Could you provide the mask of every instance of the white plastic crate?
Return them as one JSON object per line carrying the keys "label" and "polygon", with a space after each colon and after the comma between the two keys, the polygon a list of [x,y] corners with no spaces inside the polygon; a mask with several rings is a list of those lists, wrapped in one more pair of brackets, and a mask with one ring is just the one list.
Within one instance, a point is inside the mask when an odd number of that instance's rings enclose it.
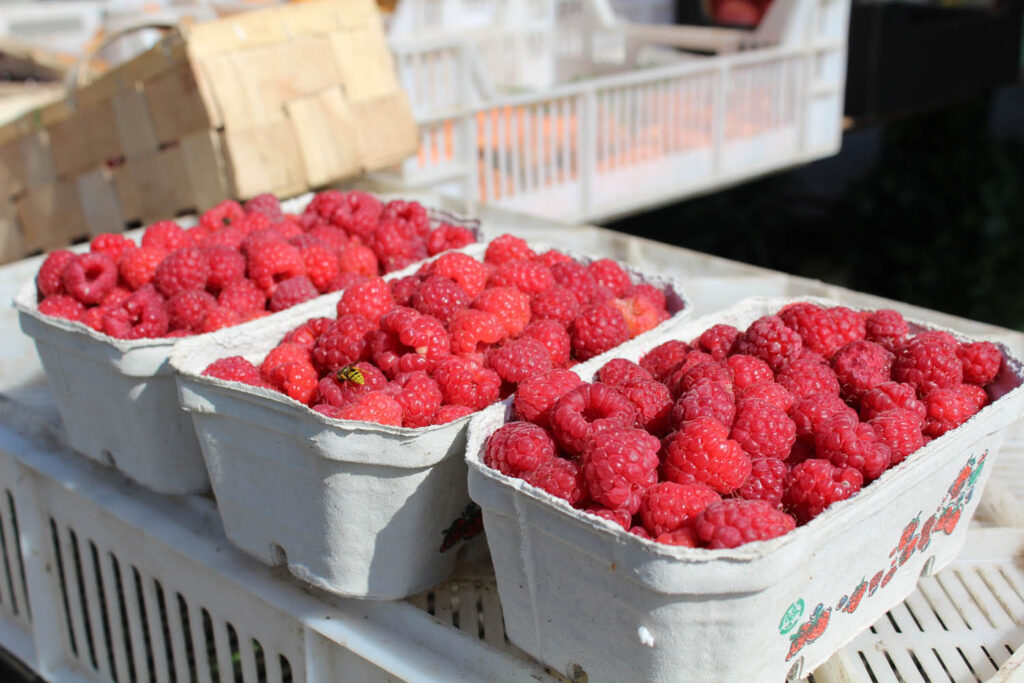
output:
{"label": "white plastic crate", "polygon": [[0,36],[9,35],[50,50],[78,55],[101,27],[103,3],[99,1],[83,0],[77,1],[0,3]]}

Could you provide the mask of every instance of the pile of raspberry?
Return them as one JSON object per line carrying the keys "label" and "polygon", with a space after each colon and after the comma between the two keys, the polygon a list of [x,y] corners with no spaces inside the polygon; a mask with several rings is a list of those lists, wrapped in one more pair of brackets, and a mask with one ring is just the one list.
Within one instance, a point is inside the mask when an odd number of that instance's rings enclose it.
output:
{"label": "pile of raspberry", "polygon": [[521,239],[505,234],[488,244],[483,262],[461,252],[448,252],[422,266],[416,274],[389,281],[375,276],[349,286],[338,300],[336,318],[312,318],[287,334],[258,366],[239,356],[217,360],[203,371],[207,375],[274,389],[330,417],[415,428],[454,421],[528,386],[537,377],[576,377],[565,368],[607,351],[669,318],[664,292],[646,283],[635,283],[618,264],[605,258],[585,265],[555,250],[537,254]]}
{"label": "pile of raspberry", "polygon": [[835,502],[849,498],[933,439],[962,424],[991,400],[985,388],[999,373],[1004,357],[990,342],[962,343],[944,331],[913,332],[897,311],[858,312],[844,307],[824,308],[802,301],[759,319],[742,331],[730,325],[717,324],[689,343],[668,340],[634,363],[620,358],[607,362],[589,384],[570,371],[558,370],[519,385],[512,404],[519,420],[503,425],[487,440],[483,460],[486,465],[544,490],[575,507],[620,525],[627,531],[664,544],[717,549],[777,537],[813,519]]}
{"label": "pile of raspberry", "polygon": [[77,255],[66,249],[48,254],[36,278],[40,313],[77,321],[115,338],[130,339],[183,336],[208,332],[257,318],[476,241],[471,230],[445,223],[432,230],[426,209],[416,202],[394,201],[384,204],[366,192],[329,190],[316,195],[301,215],[286,215],[274,195],[260,195],[242,205],[228,200],[201,215],[197,225],[186,230],[173,221],[161,221],[146,228],[139,244],[118,233],[101,234],[92,240],[89,252]]}

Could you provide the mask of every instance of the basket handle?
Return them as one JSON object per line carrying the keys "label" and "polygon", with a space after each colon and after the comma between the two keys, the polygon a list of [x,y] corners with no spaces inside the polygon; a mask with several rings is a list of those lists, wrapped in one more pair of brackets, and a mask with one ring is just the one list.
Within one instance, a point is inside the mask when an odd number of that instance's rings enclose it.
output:
{"label": "basket handle", "polygon": [[65,86],[69,100],[73,101],[75,92],[88,84],[88,65],[99,52],[119,38],[141,30],[150,29],[158,29],[166,31],[176,30],[179,25],[178,21],[170,18],[152,17],[146,17],[130,23],[104,36],[97,44],[86,49],[74,63],[65,80]]}

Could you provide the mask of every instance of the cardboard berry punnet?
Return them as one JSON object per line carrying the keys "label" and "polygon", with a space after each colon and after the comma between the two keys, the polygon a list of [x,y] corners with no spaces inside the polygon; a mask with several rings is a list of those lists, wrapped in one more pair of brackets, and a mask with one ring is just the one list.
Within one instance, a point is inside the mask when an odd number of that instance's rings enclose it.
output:
{"label": "cardboard berry punnet", "polygon": [[[794,680],[807,674],[915,590],[918,578],[938,571],[958,555],[1007,428],[1024,412],[1024,368],[1002,347],[1003,361],[997,377],[986,387],[993,401],[960,426],[929,442],[851,498],[835,503],[810,522],[774,539],[718,550],[669,546],[628,533],[616,524],[572,508],[566,501],[484,465],[484,450],[488,437],[513,417],[510,399],[490,407],[472,419],[467,446],[470,497],[481,507],[509,639],[532,656],[569,677],[586,673],[590,681],[653,680],[665,681]],[[755,299],[695,320],[673,321],[651,335],[624,344],[609,356],[637,361],[649,350],[668,340],[690,341],[715,324],[730,324],[740,329],[796,300]],[[578,365],[574,370],[589,382],[606,358]],[[908,320],[913,331],[937,328]],[[839,304],[813,299],[800,299],[824,306]]]}
{"label": "cardboard berry punnet", "polygon": [[[419,592],[445,578],[454,567],[458,539],[450,535],[470,501],[466,488],[465,443],[469,415],[446,424],[413,429],[328,417],[275,391],[203,375],[211,361],[237,355],[258,363],[287,332],[311,317],[335,315],[335,299],[306,302],[256,324],[180,342],[170,359],[177,372],[182,406],[192,415],[228,538],[239,548],[269,565],[286,565],[291,574],[318,587],[344,596],[374,599],[399,599]],[[690,305],[681,288],[670,278],[650,276],[623,265],[634,283],[645,282],[665,292],[670,320],[684,316]],[[459,250],[481,260],[488,244],[478,243]],[[397,279],[416,271],[417,267],[384,276],[386,280]],[[654,335],[659,327],[635,337]],[[573,256],[583,264],[592,260]],[[530,244],[539,252],[544,245]]]}

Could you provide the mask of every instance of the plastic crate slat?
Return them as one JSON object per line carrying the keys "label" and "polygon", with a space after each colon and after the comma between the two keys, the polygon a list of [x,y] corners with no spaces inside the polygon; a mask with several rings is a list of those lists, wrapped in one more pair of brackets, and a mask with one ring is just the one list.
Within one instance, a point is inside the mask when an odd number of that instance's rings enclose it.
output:
{"label": "plastic crate slat", "polygon": [[79,659],[84,663],[91,666],[89,636],[86,631],[87,628],[83,612],[83,599],[80,593],[76,570],[77,556],[72,540],[71,531],[66,527],[59,527],[64,584],[67,595],[68,612],[70,613],[73,635]]}
{"label": "plastic crate slat", "polygon": [[241,664],[242,669],[243,683],[258,683],[257,662],[255,649],[253,640],[250,635],[238,632],[239,647]]}
{"label": "plastic crate slat", "polygon": [[500,602],[496,586],[489,585],[482,588],[480,593],[482,605],[484,626],[484,641],[491,646],[502,648],[506,647],[505,635]]}
{"label": "plastic crate slat", "polygon": [[201,683],[212,683],[212,679],[209,660],[209,649],[213,643],[208,642],[206,635],[202,609],[186,598],[185,600],[192,645],[192,656],[197,680]]}
{"label": "plastic crate slat", "polygon": [[[27,597],[27,592],[23,579],[23,561],[21,555],[20,536],[16,529],[14,521],[14,509],[10,490],[4,489],[0,494],[0,521],[2,525],[5,543],[6,555],[5,567],[11,586],[17,618],[25,622],[29,621],[29,607]],[[3,505],[5,497],[9,505]]]}
{"label": "plastic crate slat", "polygon": [[167,683],[171,680],[170,675],[169,658],[173,656],[173,638],[171,644],[171,653],[167,648],[167,640],[164,635],[163,622],[161,616],[161,608],[153,579],[139,571],[139,585],[141,589],[148,633],[148,641],[152,649],[153,671],[157,683]]}
{"label": "plastic crate slat", "polygon": [[84,537],[79,537],[79,551],[89,618],[89,622],[94,644],[97,668],[102,677],[111,678],[113,674],[110,663],[110,657],[111,649],[108,640],[103,617],[104,609],[99,590],[99,578],[96,574],[93,559],[93,546],[92,541]]}
{"label": "plastic crate slat", "polygon": [[991,627],[998,630],[1004,629],[1015,625],[1013,617],[999,601],[996,597],[988,584],[984,582],[979,572],[980,568],[976,566],[970,566],[956,572],[961,581],[969,592],[973,602],[977,605]]}
{"label": "plastic crate slat", "polygon": [[114,657],[114,668],[116,672],[118,681],[127,682],[131,680],[129,669],[128,648],[122,622],[122,614],[121,597],[124,593],[123,588],[115,578],[113,567],[114,558],[107,550],[97,548],[100,571],[99,578],[102,582],[104,599],[110,638],[109,645]]}
{"label": "plastic crate slat", "polygon": [[147,640],[142,618],[143,613],[136,584],[135,568],[131,565],[119,564],[128,628],[127,636],[132,645],[132,654],[136,681],[149,681],[155,678],[158,682],[162,680],[156,674],[155,669],[151,669],[147,656],[147,648],[151,647]]}

